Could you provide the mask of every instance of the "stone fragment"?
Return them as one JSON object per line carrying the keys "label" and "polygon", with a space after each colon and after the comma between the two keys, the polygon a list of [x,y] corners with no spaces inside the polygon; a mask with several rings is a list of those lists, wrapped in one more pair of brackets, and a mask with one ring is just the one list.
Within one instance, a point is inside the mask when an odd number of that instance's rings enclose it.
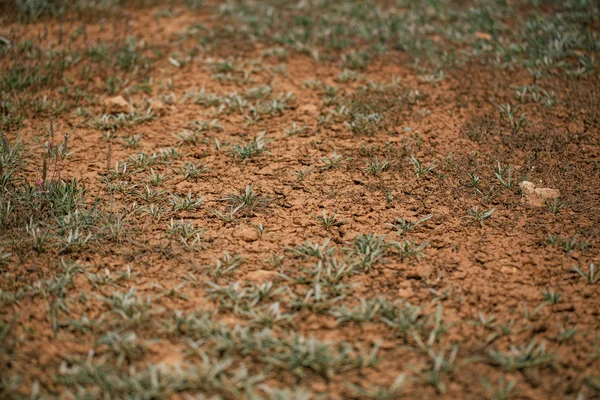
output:
{"label": "stone fragment", "polygon": [[524,196],[524,200],[530,205],[537,207],[540,207],[544,205],[547,199],[551,200],[556,197],[560,197],[560,193],[558,189],[536,187],[534,183],[528,181],[524,181],[519,184],[521,189]]}
{"label": "stone fragment", "polygon": [[242,228],[237,231],[236,231],[235,235],[237,238],[246,242],[253,242],[259,239],[259,234],[256,229],[250,228]]}

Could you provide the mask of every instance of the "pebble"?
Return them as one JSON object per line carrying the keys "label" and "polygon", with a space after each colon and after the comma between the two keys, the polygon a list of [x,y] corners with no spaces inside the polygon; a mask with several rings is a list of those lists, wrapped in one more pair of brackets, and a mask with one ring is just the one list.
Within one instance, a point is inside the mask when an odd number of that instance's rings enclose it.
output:
{"label": "pebble", "polygon": [[259,234],[256,229],[250,228],[243,228],[239,230],[238,230],[235,235],[237,238],[242,240],[246,242],[253,242],[259,239]]}
{"label": "pebble", "polygon": [[527,181],[523,181],[519,185],[525,197],[525,201],[529,204],[533,206],[540,207],[544,205],[547,199],[551,200],[556,197],[560,196],[559,190],[550,188],[543,188],[537,187],[534,183]]}

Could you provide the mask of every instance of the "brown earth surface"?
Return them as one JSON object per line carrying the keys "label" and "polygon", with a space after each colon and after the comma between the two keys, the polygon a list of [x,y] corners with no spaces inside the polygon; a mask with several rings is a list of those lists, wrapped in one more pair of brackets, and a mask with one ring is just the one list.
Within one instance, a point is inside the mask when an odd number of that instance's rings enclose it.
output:
{"label": "brown earth surface", "polygon": [[[75,179],[87,189],[80,210],[102,210],[90,240],[80,250],[64,250],[51,222],[40,222],[41,229],[51,233],[46,250],[37,252],[23,222],[3,227],[1,245],[10,255],[0,278],[0,372],[3,397],[90,397],[137,398],[191,398],[192,393],[227,398],[304,398],[291,392],[274,397],[274,388],[305,389],[308,399],[378,398],[370,388],[388,388],[400,374],[407,374],[401,390],[388,392],[389,398],[443,398],[588,399],[600,394],[600,291],[600,282],[591,283],[573,268],[586,272],[599,260],[600,194],[600,80],[596,71],[577,78],[551,72],[539,80],[520,67],[499,68],[476,57],[446,70],[440,82],[427,82],[407,52],[395,50],[376,56],[352,80],[342,81],[343,62],[289,50],[282,60],[264,51],[278,46],[238,33],[216,38],[214,47],[204,46],[188,33],[194,24],[213,28],[225,18],[207,8],[194,12],[178,5],[172,15],[159,17],[160,6],[127,11],[128,20],[106,15],[103,23],[89,19],[23,23],[5,19],[0,34],[14,43],[28,40],[46,51],[86,22],[86,34],[69,42],[70,51],[83,51],[92,44],[132,36],[148,45],[140,54],[153,59],[151,67],[135,66],[113,93],[105,90],[113,67],[82,63],[66,69],[59,83],[25,90],[36,98],[66,98],[66,108],[52,117],[47,112],[29,113],[20,126],[2,129],[10,143],[20,137],[29,152],[17,176],[43,193],[46,181]],[[142,395],[122,382],[103,386],[103,382],[152,368],[207,368],[222,362],[224,370]],[[194,93],[239,94],[259,85],[268,85],[267,106],[282,93],[294,93],[279,112],[239,112],[226,101],[216,105],[195,104]],[[537,84],[557,96],[552,108],[535,101],[522,102],[516,114],[525,113],[526,125],[516,130],[497,105],[516,103],[514,87]],[[340,105],[385,116],[368,135],[354,132],[344,114],[318,119]],[[50,122],[60,144],[67,131],[70,156],[43,171]],[[105,130],[95,125],[96,117],[130,108],[150,119]],[[369,233],[383,238],[384,253],[367,266],[356,251],[356,238]],[[283,338],[316,338],[325,348],[305,358],[291,340],[270,349],[268,337]],[[245,191],[248,184],[265,202],[236,211],[222,198]],[[180,219],[202,229],[199,243],[183,243],[168,227]],[[132,167],[135,154],[153,155],[168,147],[179,147],[180,158]],[[265,151],[243,160],[230,152],[264,132]],[[177,315],[206,316],[216,327],[194,334]],[[560,197],[530,201],[519,182],[556,190]],[[170,195],[187,196],[205,200],[193,211],[174,210]],[[335,249],[314,257],[290,251],[306,241]],[[350,269],[333,286],[314,268],[339,268],[345,262]],[[249,300],[231,293],[273,283],[272,293]],[[196,179],[185,179],[178,169],[190,161],[209,169]],[[351,361],[324,367],[321,351],[339,356],[347,344]],[[343,317],[341,309],[360,307],[361,302],[374,313],[362,320]],[[412,222],[430,217],[407,233],[389,225],[403,217]],[[135,290],[136,306],[114,306],[114,297]],[[81,266],[66,286],[56,290],[70,261]],[[509,167],[512,181],[506,187],[495,174],[497,166]],[[26,57],[4,54],[0,70],[6,70]],[[390,162],[378,175],[368,173],[367,161]],[[106,172],[125,164],[134,172],[119,179]],[[435,167],[419,176],[410,156]],[[377,360],[357,367],[353,362],[375,349]],[[170,175],[155,188],[147,184],[152,173]],[[266,322],[267,315],[275,303],[284,317]],[[341,154],[340,164],[329,168],[322,158]],[[221,126],[202,129],[191,122],[215,120]],[[141,135],[138,148],[127,148],[123,139]],[[111,334],[135,334],[134,341],[106,339]],[[164,211],[154,219],[147,210],[152,203]],[[163,191],[150,201],[143,198],[146,189]],[[120,180],[136,188],[119,192],[114,185]],[[495,397],[511,381],[515,386],[506,397]],[[187,142],[177,135],[187,130],[198,134]],[[472,185],[469,173],[481,178],[478,191]],[[79,104],[72,99],[78,86],[84,91]],[[57,90],[64,82],[74,91],[66,95]],[[92,69],[86,82],[80,73],[87,65]],[[282,358],[290,348],[298,363]],[[214,64],[228,59],[234,70]],[[139,380],[141,387],[152,387],[152,379]],[[311,170],[302,180],[293,171]],[[230,259],[237,254],[243,259],[239,267]],[[170,55],[192,54],[183,62]],[[336,220],[329,224],[321,218],[334,215]],[[476,40],[490,40],[483,31]],[[338,88],[329,96],[326,85]],[[289,134],[292,124],[301,129]]]}

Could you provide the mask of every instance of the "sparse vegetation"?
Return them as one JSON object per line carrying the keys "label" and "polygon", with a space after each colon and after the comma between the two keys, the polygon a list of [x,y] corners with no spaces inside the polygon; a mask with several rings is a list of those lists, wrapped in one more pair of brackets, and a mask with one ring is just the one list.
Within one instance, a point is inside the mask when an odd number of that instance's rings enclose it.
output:
{"label": "sparse vegetation", "polygon": [[600,394],[600,360],[598,283],[600,155],[599,4],[589,0],[501,2],[385,1],[313,1],[309,2],[172,0],[11,0],[0,3],[0,398],[229,399],[366,399],[441,398],[445,399],[594,398]]}

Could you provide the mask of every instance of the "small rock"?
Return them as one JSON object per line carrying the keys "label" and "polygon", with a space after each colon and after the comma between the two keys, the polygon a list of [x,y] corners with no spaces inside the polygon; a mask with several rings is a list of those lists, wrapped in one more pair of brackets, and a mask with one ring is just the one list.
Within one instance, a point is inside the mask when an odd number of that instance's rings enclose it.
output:
{"label": "small rock", "polygon": [[108,98],[104,100],[104,104],[105,112],[108,114],[131,113],[133,109],[132,105],[128,102],[121,96],[119,96]]}
{"label": "small rock", "polygon": [[265,282],[274,280],[277,276],[277,272],[273,271],[263,270],[257,270],[255,271],[250,272],[246,275],[246,279],[253,282],[258,283],[263,283]]}
{"label": "small rock", "polygon": [[545,204],[546,199],[552,199],[560,196],[559,190],[550,188],[540,188],[536,187],[534,183],[526,181],[520,182],[520,187],[525,197],[525,201],[529,204],[533,206],[540,207]]}
{"label": "small rock", "polygon": [[480,31],[478,31],[474,33],[474,35],[476,38],[488,41],[492,39],[492,37],[489,33]]}
{"label": "small rock", "polygon": [[250,228],[243,228],[239,230],[238,230],[235,235],[237,238],[242,240],[246,242],[253,242],[259,239],[259,234],[256,229]]}

